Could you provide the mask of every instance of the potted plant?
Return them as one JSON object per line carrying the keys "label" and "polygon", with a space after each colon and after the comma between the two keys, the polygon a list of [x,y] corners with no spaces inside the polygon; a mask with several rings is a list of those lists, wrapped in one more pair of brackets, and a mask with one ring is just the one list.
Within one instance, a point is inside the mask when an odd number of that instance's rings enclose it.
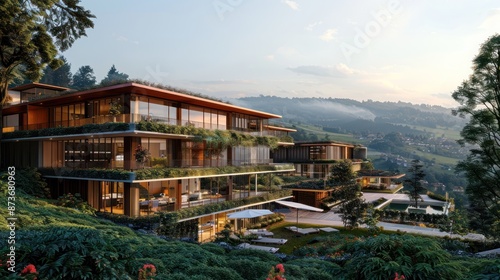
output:
{"label": "potted plant", "polygon": [[119,100],[113,100],[110,104],[109,115],[113,116],[113,122],[116,122],[116,116],[121,115],[123,112],[123,107],[119,102]]}
{"label": "potted plant", "polygon": [[149,160],[150,156],[150,152],[146,149],[142,148],[142,146],[140,145],[138,145],[135,150],[134,156],[137,163],[143,168],[144,168],[144,164]]}

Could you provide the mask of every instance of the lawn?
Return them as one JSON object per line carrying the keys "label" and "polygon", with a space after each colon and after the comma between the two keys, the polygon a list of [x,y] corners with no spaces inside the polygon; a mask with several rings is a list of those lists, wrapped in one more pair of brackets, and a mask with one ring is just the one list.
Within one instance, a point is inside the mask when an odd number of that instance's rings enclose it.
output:
{"label": "lawn", "polygon": [[290,254],[296,249],[307,245],[314,239],[319,236],[324,236],[344,234],[349,234],[357,236],[368,236],[371,234],[365,229],[357,229],[349,230],[342,227],[336,227],[340,232],[330,232],[330,233],[321,231],[317,233],[313,233],[305,235],[295,233],[285,228],[291,226],[297,226],[301,228],[318,228],[325,227],[325,225],[303,224],[299,223],[299,224],[288,222],[282,222],[271,225],[268,230],[274,233],[274,238],[282,238],[288,240],[286,244],[282,245],[275,245],[275,247],[279,247],[281,253]]}

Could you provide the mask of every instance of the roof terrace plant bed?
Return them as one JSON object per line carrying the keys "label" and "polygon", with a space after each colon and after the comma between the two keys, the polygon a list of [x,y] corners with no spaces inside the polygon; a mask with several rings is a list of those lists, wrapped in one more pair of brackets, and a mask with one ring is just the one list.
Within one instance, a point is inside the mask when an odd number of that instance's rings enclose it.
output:
{"label": "roof terrace plant bed", "polygon": [[293,170],[293,166],[289,165],[259,165],[257,166],[230,166],[211,168],[165,168],[159,167],[140,169],[135,172],[137,180],[157,179],[164,178],[188,177],[199,176],[203,176],[224,174],[239,173],[251,172],[268,171],[272,171],[283,170],[288,168]]}
{"label": "roof terrace plant bed", "polygon": [[59,176],[64,177],[87,178],[93,178],[105,180],[119,180],[128,181],[133,178],[133,172],[128,171],[120,169],[105,169],[91,168],[81,169],[59,168],[39,168],[40,173],[46,176]]}
{"label": "roof terrace plant bed", "polygon": [[153,132],[175,134],[190,135],[195,136],[195,141],[205,141],[208,146],[214,148],[224,149],[231,146],[251,146],[262,145],[267,146],[271,149],[276,149],[278,146],[278,142],[293,142],[293,138],[286,136],[280,138],[272,136],[255,136],[245,133],[229,130],[210,130],[202,128],[198,128],[192,125],[183,126],[166,124],[153,121],[140,121],[136,126],[136,130],[148,131]]}

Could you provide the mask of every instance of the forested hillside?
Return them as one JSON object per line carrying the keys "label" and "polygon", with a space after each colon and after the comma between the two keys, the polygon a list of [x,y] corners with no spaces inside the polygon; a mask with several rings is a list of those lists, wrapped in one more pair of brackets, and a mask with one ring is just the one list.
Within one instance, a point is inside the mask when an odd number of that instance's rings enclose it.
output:
{"label": "forested hillside", "polygon": [[363,129],[367,122],[352,123],[353,120],[365,120],[380,125],[396,124],[406,127],[424,126],[430,128],[445,128],[459,130],[465,123],[463,119],[452,116],[451,109],[437,106],[423,105],[415,105],[410,103],[400,102],[381,102],[368,100],[363,102],[347,99],[325,98],[285,98],[273,96],[261,96],[257,97],[249,97],[230,100],[235,104],[281,115],[283,122],[300,122],[324,126],[325,127],[335,127],[339,126],[347,130],[349,133],[358,132]]}
{"label": "forested hillside", "polygon": [[375,168],[405,173],[409,162],[414,159],[421,160],[425,165],[427,189],[444,195],[447,191],[454,200],[460,208],[466,204],[465,193],[455,190],[462,190],[466,183],[465,178],[454,173],[455,165],[467,155],[469,148],[460,146],[457,141],[460,137],[459,132],[465,124],[465,120],[452,115],[452,109],[422,104],[418,105],[402,102],[379,102],[370,100],[361,102],[348,99],[322,98],[287,98],[260,95],[262,96],[242,98],[230,101],[235,104],[282,115],[283,119],[277,120],[280,124],[297,129],[297,132],[291,134],[295,141],[311,141],[332,140],[357,144],[361,144],[368,147]]}

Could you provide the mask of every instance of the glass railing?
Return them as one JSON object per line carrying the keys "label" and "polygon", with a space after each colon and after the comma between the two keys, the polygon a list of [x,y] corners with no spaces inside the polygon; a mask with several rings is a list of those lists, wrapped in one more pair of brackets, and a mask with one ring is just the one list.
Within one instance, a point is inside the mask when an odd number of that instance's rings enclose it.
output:
{"label": "glass railing", "polygon": [[[31,124],[23,126],[6,126],[2,129],[4,133],[20,130],[36,130],[57,127],[76,127],[91,124],[100,124],[113,122],[136,123],[143,121],[150,121],[165,124],[172,125],[187,126],[191,125],[198,128],[202,128],[210,130],[226,130],[228,126],[224,125],[204,122],[190,121],[186,121],[170,118],[156,117],[151,115],[133,114],[121,114],[119,115],[110,115],[96,116],[89,118],[84,118],[68,120],[56,121],[48,123],[43,123]],[[248,133],[254,136],[274,136],[279,137],[283,135],[282,133],[271,130],[257,131],[249,129],[237,128],[229,128],[232,130],[244,133]]]}

